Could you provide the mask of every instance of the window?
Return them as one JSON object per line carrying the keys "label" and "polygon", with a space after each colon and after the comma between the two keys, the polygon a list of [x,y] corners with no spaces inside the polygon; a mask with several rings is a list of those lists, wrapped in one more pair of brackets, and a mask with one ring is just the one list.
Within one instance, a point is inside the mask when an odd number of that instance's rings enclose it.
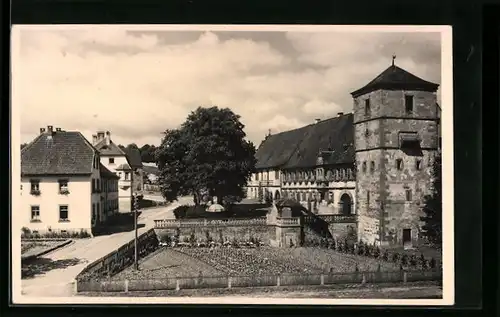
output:
{"label": "window", "polygon": [[402,159],[396,159],[396,166],[397,170],[402,170],[403,166],[403,164]]}
{"label": "window", "polygon": [[417,159],[416,162],[416,167],[415,165],[416,169],[417,170],[421,170],[421,160]]}
{"label": "window", "polygon": [[275,177],[275,179],[279,179],[279,171],[276,170],[275,173],[274,179]]}
{"label": "window", "polygon": [[96,179],[96,191],[99,192],[100,192],[100,187],[101,183],[100,185],[100,180],[98,179]]}
{"label": "window", "polygon": [[369,115],[371,111],[370,106],[370,99],[366,99],[365,102],[365,115]]}
{"label": "window", "polygon": [[363,162],[362,165],[362,171],[365,172],[366,172],[367,167],[366,162]]}
{"label": "window", "polygon": [[62,193],[68,193],[68,180],[61,180],[57,181],[59,182],[59,192]]}
{"label": "window", "polygon": [[371,192],[367,191],[367,207],[369,207],[370,203],[370,193]]}
{"label": "window", "polygon": [[60,205],[59,208],[59,221],[69,221],[68,214],[68,206],[66,205]]}
{"label": "window", "polygon": [[96,191],[96,182],[95,184],[96,180],[94,179],[92,179],[92,193],[95,193]]}
{"label": "window", "polygon": [[405,110],[407,114],[412,114],[413,112],[413,101],[414,103],[413,96],[411,95],[405,95]]}
{"label": "window", "polygon": [[412,193],[411,189],[406,189],[406,201],[412,201]]}
{"label": "window", "polygon": [[375,169],[375,162],[373,161],[371,161],[370,168],[371,173],[374,173]]}
{"label": "window", "polygon": [[125,180],[128,180],[129,178],[129,173],[127,172],[125,172]]}
{"label": "window", "polygon": [[38,206],[31,206],[31,221],[38,222],[36,221],[40,221],[40,207]]}
{"label": "window", "polygon": [[109,163],[110,164],[114,164],[114,159],[115,158],[111,157],[108,159]]}
{"label": "window", "polygon": [[365,132],[365,137],[369,137],[370,133],[368,129],[366,129]]}
{"label": "window", "polygon": [[30,181],[31,185],[31,192],[39,191],[40,189],[40,182],[37,180],[32,180]]}
{"label": "window", "polygon": [[255,176],[255,180],[258,181],[259,181],[259,173],[256,173]]}

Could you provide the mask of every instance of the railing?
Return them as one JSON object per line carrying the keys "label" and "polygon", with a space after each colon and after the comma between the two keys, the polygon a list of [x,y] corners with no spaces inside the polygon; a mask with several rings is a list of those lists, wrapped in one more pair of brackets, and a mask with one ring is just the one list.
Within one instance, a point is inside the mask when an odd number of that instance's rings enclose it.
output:
{"label": "railing", "polygon": [[[350,215],[334,214],[332,215],[319,215],[315,216],[317,217],[328,223],[352,223],[357,221],[357,215]],[[304,216],[304,223],[308,224],[314,222],[314,217],[310,216],[306,216],[305,218]]]}
{"label": "railing", "polygon": [[300,218],[296,217],[290,218],[283,218],[277,217],[276,220],[276,224],[279,225],[294,225],[299,226],[300,224]]}
{"label": "railing", "polygon": [[385,272],[361,272],[310,274],[291,274],[269,275],[237,276],[214,276],[176,277],[172,276],[163,278],[151,279],[115,279],[77,281],[76,288],[77,292],[116,292],[149,291],[167,290],[178,291],[182,289],[224,289],[251,287],[272,287],[316,285],[354,284],[399,283],[430,281],[442,281],[442,271],[397,271]]}
{"label": "railing", "polygon": [[214,220],[186,219],[180,220],[170,219],[154,220],[155,225],[155,229],[181,228],[182,227],[195,227],[218,226],[255,226],[266,225],[267,217],[259,217],[261,218],[247,219],[226,219]]}

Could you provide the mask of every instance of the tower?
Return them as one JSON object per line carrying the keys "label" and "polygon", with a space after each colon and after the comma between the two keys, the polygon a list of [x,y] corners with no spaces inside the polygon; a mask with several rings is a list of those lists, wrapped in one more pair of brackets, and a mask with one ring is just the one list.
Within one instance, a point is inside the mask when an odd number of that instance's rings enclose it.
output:
{"label": "tower", "polygon": [[393,64],[365,86],[351,93],[354,103],[355,158],[357,171],[356,184],[356,212],[358,216],[358,238],[371,243],[375,242],[383,245],[392,244],[410,246],[418,241],[421,224],[420,220],[423,197],[430,190],[433,159],[438,149],[438,110],[436,92],[439,85],[419,78],[395,65],[393,56]]}

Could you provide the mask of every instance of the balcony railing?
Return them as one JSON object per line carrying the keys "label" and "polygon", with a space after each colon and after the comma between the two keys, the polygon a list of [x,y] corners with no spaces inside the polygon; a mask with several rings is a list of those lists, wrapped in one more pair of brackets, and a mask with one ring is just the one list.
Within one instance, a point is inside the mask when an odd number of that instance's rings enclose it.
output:
{"label": "balcony railing", "polygon": [[300,218],[296,217],[290,218],[283,218],[277,217],[276,220],[276,224],[279,225],[286,225],[299,226],[300,224]]}
{"label": "balcony railing", "polygon": [[[353,223],[357,221],[357,215],[349,215],[335,214],[332,214],[328,215],[317,215],[317,217],[323,220],[328,223]],[[310,216],[307,216],[303,218],[305,223],[310,223],[314,221],[314,217]]]}

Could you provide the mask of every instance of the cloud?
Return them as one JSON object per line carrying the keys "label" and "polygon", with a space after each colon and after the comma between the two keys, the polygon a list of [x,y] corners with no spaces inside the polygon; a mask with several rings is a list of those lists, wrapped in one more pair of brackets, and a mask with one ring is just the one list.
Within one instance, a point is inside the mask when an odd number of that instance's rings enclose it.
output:
{"label": "cloud", "polygon": [[[13,102],[21,108],[22,139],[24,143],[36,135],[40,127],[52,125],[69,130],[80,130],[89,138],[97,129],[110,130],[117,143],[158,144],[161,140],[161,132],[168,128],[175,128],[183,122],[188,114],[199,106],[217,105],[230,108],[241,116],[248,138],[258,145],[269,129],[274,133],[312,123],[314,119],[334,116],[339,111],[350,112],[352,107],[350,92],[364,85],[387,67],[393,53],[397,54],[397,64],[425,79],[440,83],[440,40],[433,34],[284,33],[274,33],[266,39],[265,31],[257,36],[219,35],[215,32],[128,32],[122,28],[90,27],[84,30],[52,31],[23,30],[20,39],[21,52],[12,77],[19,93]],[[284,48],[277,49],[277,43],[281,43]]]}

